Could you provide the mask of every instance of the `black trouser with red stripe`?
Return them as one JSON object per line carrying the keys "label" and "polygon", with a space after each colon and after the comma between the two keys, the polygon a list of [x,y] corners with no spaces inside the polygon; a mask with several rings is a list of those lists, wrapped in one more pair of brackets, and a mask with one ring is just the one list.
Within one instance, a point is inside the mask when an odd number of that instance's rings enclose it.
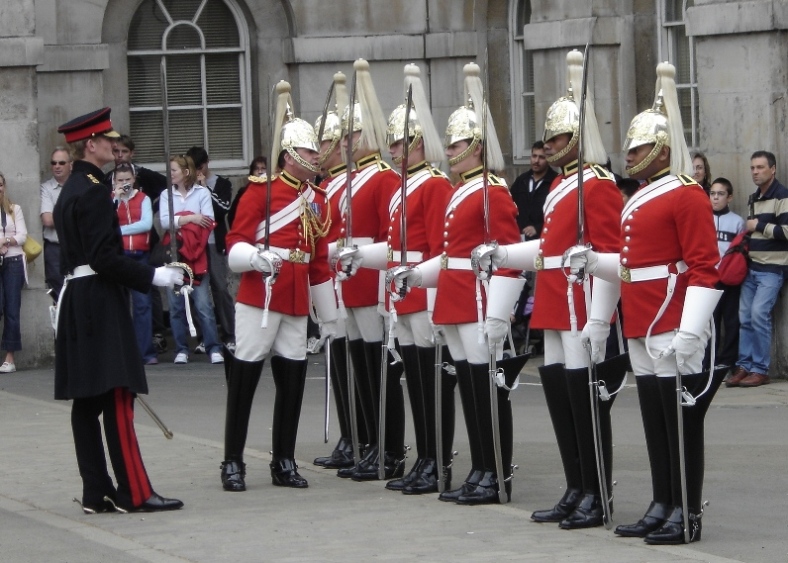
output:
{"label": "black trouser with red stripe", "polygon": [[[110,497],[120,506],[128,508],[142,505],[153,493],[141,456],[134,426],[134,395],[126,388],[115,388],[99,396],[73,399],[71,420],[79,471],[83,481],[83,504],[90,506],[101,505],[104,496]],[[108,473],[99,419],[102,414],[107,447],[117,483],[117,491]]]}

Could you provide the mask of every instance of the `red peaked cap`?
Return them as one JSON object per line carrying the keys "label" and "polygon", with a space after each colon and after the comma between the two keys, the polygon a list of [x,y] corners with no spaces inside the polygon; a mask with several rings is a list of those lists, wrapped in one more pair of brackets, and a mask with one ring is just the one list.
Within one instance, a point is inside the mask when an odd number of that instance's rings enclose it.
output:
{"label": "red peaked cap", "polygon": [[66,142],[71,143],[99,135],[112,138],[117,138],[121,135],[113,130],[110,118],[111,107],[107,107],[76,118],[60,126],[57,131],[64,134]]}

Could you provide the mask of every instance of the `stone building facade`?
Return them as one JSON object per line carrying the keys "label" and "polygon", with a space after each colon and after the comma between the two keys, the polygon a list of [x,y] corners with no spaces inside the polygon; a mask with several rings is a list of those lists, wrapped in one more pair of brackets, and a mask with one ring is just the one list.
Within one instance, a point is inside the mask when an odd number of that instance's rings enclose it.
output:
{"label": "stone building facade", "polygon": [[[163,168],[160,62],[165,59],[169,97],[171,153],[180,153],[196,143],[208,147],[214,169],[225,175],[242,176],[252,158],[268,146],[270,91],[277,80],[290,80],[297,112],[310,121],[319,116],[333,73],[340,69],[350,76],[355,58],[367,58],[384,111],[402,102],[402,68],[408,62],[419,63],[439,127],[462,101],[462,65],[473,59],[486,69],[490,105],[508,165],[503,175],[511,181],[527,167],[530,144],[541,137],[545,110],[565,88],[564,65],[566,50],[590,45],[592,87],[601,131],[615,171],[622,171],[621,145],[631,116],[652,104],[656,62],[670,59],[679,69],[679,83],[689,145],[707,153],[714,176],[728,176],[737,188],[734,208],[741,213],[751,186],[748,156],[756,149],[769,149],[778,156],[778,177],[788,180],[784,132],[788,109],[788,4],[782,0],[57,0],[14,0],[0,4],[0,118],[7,142],[0,154],[0,168],[7,176],[10,196],[23,207],[31,234],[40,238],[38,186],[48,176],[50,151],[62,141],[55,127],[77,115],[108,104],[117,129],[134,136],[142,163]],[[52,346],[41,262],[31,268],[31,282],[23,297],[23,352],[17,357],[20,366],[51,362]],[[788,363],[785,323],[788,306],[780,304],[776,325],[777,373]]]}

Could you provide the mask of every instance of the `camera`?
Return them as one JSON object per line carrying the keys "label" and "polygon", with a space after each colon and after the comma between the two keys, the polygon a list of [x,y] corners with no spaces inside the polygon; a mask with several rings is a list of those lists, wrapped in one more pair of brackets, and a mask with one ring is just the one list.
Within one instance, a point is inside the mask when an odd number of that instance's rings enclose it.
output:
{"label": "camera", "polygon": [[132,188],[132,184],[128,183],[121,185],[121,189],[128,193]]}

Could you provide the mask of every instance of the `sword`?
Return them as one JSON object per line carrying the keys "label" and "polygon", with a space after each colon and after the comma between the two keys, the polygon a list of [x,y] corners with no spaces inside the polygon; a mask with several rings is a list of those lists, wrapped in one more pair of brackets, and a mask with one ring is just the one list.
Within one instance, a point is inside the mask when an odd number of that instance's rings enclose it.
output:
{"label": "sword", "polygon": [[360,449],[358,425],[357,417],[356,400],[355,375],[350,352],[350,337],[345,337],[345,348],[348,390],[348,397],[351,433],[351,437],[353,445],[353,450],[354,466],[358,466],[360,459]]}
{"label": "sword", "polygon": [[434,387],[435,401],[435,433],[438,492],[443,493],[446,488],[447,475],[443,463],[442,409],[442,345],[436,338],[435,349],[435,362],[434,371],[435,383]]}
{"label": "sword", "polygon": [[392,291],[389,281],[394,279],[395,274],[408,269],[407,258],[407,228],[406,205],[408,177],[408,163],[410,150],[409,131],[409,119],[412,102],[412,85],[409,85],[406,98],[403,144],[403,157],[401,165],[401,179],[400,204],[401,208],[400,221],[400,265],[393,272],[387,273],[386,280],[389,287],[389,291],[393,308],[393,303],[405,298],[407,294],[407,278],[403,278],[403,284],[399,291]]}
{"label": "sword", "polygon": [[590,410],[591,414],[597,475],[603,512],[603,522],[606,529],[610,529],[612,525],[612,512],[611,507],[612,497],[609,493],[609,485],[607,481],[607,476],[602,442],[603,438],[601,426],[599,419],[599,400],[609,400],[610,396],[605,386],[600,384],[597,375],[596,365],[593,361],[590,345],[585,345],[589,360],[588,369]]}
{"label": "sword", "polygon": [[173,439],[173,434],[163,422],[160,418],[155,412],[141,396],[137,395],[136,398],[139,403],[147,413],[153,420],[162,431],[166,439]]}
{"label": "sword", "polygon": [[328,443],[329,439],[330,411],[330,403],[331,381],[330,373],[331,365],[331,339],[327,339],[324,345],[325,359],[326,363],[325,380],[324,429],[324,443]]}
{"label": "sword", "polygon": [[319,146],[322,141],[322,138],[325,128],[326,121],[330,103],[333,93],[335,85],[334,81],[332,80],[324,105],[320,124],[317,137]]}
{"label": "sword", "polygon": [[385,479],[385,448],[386,414],[387,384],[388,370],[388,344],[386,338],[386,330],[384,322],[382,346],[382,357],[380,375],[379,414],[378,441],[379,448],[378,471],[378,477],[381,481]]}
{"label": "sword", "polygon": [[[686,470],[686,464],[684,446],[684,436],[683,413],[682,409],[684,405],[683,396],[684,391],[681,378],[681,374],[677,363],[676,372],[676,395],[677,417],[678,441],[679,455],[680,475],[681,495],[683,515],[684,539],[686,544],[690,544],[690,536],[688,506]],[[710,380],[713,373],[713,366],[710,375]]]}

